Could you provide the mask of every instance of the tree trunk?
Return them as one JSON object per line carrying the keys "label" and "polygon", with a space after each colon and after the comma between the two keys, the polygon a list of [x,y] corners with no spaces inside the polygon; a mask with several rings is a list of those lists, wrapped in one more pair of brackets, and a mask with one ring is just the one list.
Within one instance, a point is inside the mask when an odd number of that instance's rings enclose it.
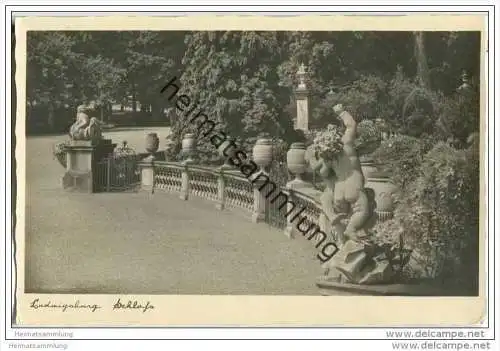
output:
{"label": "tree trunk", "polygon": [[420,32],[414,32],[415,48],[415,57],[417,64],[417,76],[419,84],[424,88],[430,89],[430,80],[426,54],[425,51],[424,32],[418,31]]}

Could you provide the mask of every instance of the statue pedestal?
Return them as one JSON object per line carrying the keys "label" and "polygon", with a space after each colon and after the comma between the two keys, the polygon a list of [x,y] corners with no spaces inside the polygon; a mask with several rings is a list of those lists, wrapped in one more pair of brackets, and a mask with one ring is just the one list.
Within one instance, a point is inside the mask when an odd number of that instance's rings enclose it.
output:
{"label": "statue pedestal", "polygon": [[97,179],[98,181],[97,165],[100,160],[113,152],[116,144],[112,144],[110,138],[96,141],[72,140],[70,144],[65,149],[67,157],[67,162],[66,171],[62,179],[63,187],[65,190],[89,193],[95,192],[98,188]]}
{"label": "statue pedestal", "polygon": [[386,296],[465,296],[458,293],[458,294],[452,289],[447,289],[446,287],[433,285],[426,282],[417,281],[412,283],[401,284],[397,283],[387,284],[379,284],[367,285],[343,283],[337,281],[336,279],[328,277],[318,277],[316,281],[316,286],[320,289],[320,293],[327,296],[350,295]]}

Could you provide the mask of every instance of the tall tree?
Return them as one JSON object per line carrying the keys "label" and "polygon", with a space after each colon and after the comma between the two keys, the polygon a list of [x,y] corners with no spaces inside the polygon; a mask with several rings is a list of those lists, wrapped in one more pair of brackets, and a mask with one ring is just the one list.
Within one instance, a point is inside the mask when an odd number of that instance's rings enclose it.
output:
{"label": "tall tree", "polygon": [[[45,106],[47,110],[47,124],[52,131],[55,126],[55,111],[62,106],[70,103],[76,98],[75,93],[73,77],[76,77],[80,59],[80,55],[73,51],[74,42],[72,38],[60,32],[37,32],[33,31],[28,33],[27,42],[27,100],[29,101],[28,108]],[[31,116],[31,111],[27,112]]]}
{"label": "tall tree", "polygon": [[[284,109],[290,98],[291,93],[290,89],[281,85],[277,67],[284,61],[286,50],[282,45],[284,32],[263,32],[245,31],[243,32],[191,32],[186,37],[186,50],[183,61],[184,69],[181,79],[183,91],[201,106],[212,119],[219,122],[218,127],[229,135],[240,138],[245,141],[248,148],[253,142],[260,132],[266,132],[277,137],[283,137],[293,130],[291,117],[286,115]],[[186,117],[180,119],[174,130],[181,130],[186,123]],[[209,153],[214,151],[210,145],[201,145],[201,149]]]}
{"label": "tall tree", "polygon": [[424,33],[425,32],[419,31],[414,32],[415,50],[415,56],[417,63],[417,75],[419,84],[424,88],[430,89],[430,84],[429,69],[427,63],[427,58],[425,50]]}

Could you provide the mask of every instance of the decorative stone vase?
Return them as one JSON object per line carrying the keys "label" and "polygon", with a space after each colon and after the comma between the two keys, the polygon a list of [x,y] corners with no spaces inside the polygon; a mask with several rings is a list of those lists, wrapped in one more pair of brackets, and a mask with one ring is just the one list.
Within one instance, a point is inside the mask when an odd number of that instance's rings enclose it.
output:
{"label": "decorative stone vase", "polygon": [[305,144],[300,142],[292,144],[287,154],[287,163],[288,169],[296,176],[295,181],[302,181],[302,176],[305,172],[307,168],[306,158],[305,160],[306,149]]}
{"label": "decorative stone vase", "polygon": [[264,168],[269,166],[272,160],[272,140],[263,138],[258,140],[253,148],[253,160],[259,167]]}
{"label": "decorative stone vase", "polygon": [[367,179],[365,187],[373,189],[375,193],[375,200],[376,204],[375,213],[377,214],[377,218],[381,221],[383,221],[391,218],[393,214],[394,208],[394,203],[393,196],[398,189],[396,185],[392,183],[388,177],[372,177]]}
{"label": "decorative stone vase", "polygon": [[146,137],[146,151],[150,153],[151,154],[153,154],[158,150],[159,146],[159,139],[157,134],[155,133],[149,133]]}
{"label": "decorative stone vase", "polygon": [[192,161],[192,157],[194,153],[196,144],[195,135],[192,133],[186,133],[182,141],[182,153],[188,157],[188,159],[186,160]]}

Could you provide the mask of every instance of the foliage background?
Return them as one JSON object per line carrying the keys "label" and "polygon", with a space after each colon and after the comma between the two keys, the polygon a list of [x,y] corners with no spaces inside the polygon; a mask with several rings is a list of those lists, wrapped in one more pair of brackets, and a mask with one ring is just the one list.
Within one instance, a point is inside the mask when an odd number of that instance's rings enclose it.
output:
{"label": "foliage background", "polygon": [[[249,153],[256,139],[264,133],[280,143],[275,152],[275,160],[283,162],[288,144],[306,137],[294,131],[296,73],[301,62],[307,66],[310,110],[310,128],[318,130],[336,122],[331,109],[337,103],[341,103],[360,121],[384,120],[391,138],[382,142],[372,156],[399,187],[394,219],[383,224],[380,229],[395,236],[401,235],[415,253],[414,275],[434,278],[446,283],[454,282],[472,290],[477,287],[479,220],[479,114],[480,32],[369,32],[351,31],[333,32],[219,31],[191,32],[169,31],[143,31],[28,32],[27,49],[27,133],[65,132],[74,119],[77,105],[94,100],[99,108],[96,112],[103,122],[119,125],[170,124],[172,128],[170,157],[177,155],[188,117],[176,109],[159,91],[172,76],[179,77],[182,92],[198,103],[211,118],[219,122],[218,127],[232,137]],[[219,162],[216,152],[206,139],[198,142],[200,162]],[[463,71],[467,72],[470,86],[466,94],[457,92]],[[110,104],[131,104],[131,112],[113,112]],[[375,140],[366,134],[364,139]]]}
{"label": "foliage background", "polygon": [[[415,53],[415,32],[297,32],[247,31],[216,32],[146,31],[86,31],[72,32],[56,31],[46,32],[32,31],[28,33],[27,88],[28,131],[63,131],[72,121],[74,108],[82,102],[93,100],[100,106],[99,115],[104,121],[123,122],[111,112],[110,103],[131,102],[132,112],[130,118],[133,124],[157,123],[171,123],[176,130],[184,118],[159,92],[172,75],[180,77],[185,91],[204,106],[231,135],[242,139],[250,145],[261,131],[282,138],[293,134],[291,119],[295,115],[294,88],[298,82],[296,75],[300,63],[307,65],[312,129],[321,128],[332,122],[331,104],[340,101],[360,119],[384,118],[396,129],[415,130],[414,125],[403,112],[407,96],[417,87],[418,75],[428,75],[430,84],[425,90],[434,102],[453,93],[460,83],[461,72],[466,69],[473,82],[478,80],[480,32],[424,32],[426,72],[418,72],[417,60],[420,56]],[[419,118],[420,129],[428,129],[430,124],[421,121],[436,119],[437,109],[424,118]],[[454,123],[453,113],[448,112],[448,127]],[[409,104],[408,115],[413,113],[414,107]]]}

